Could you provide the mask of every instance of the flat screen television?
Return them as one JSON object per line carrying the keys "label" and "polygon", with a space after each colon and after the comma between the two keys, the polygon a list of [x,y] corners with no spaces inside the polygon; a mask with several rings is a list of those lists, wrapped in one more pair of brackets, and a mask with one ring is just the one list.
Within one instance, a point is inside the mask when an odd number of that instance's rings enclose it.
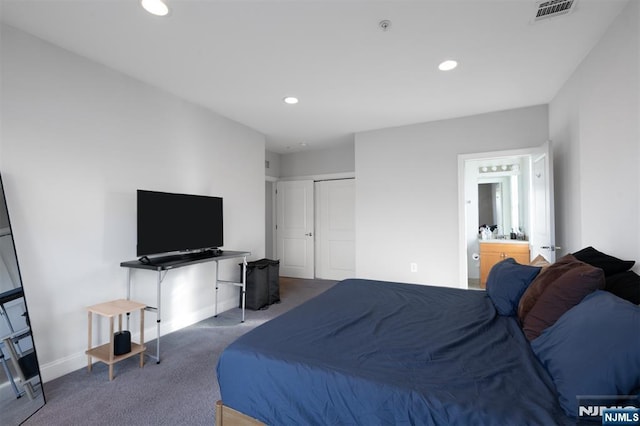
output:
{"label": "flat screen television", "polygon": [[198,251],[223,247],[223,198],[217,197],[171,193],[143,190],[137,190],[137,255],[141,256],[173,252]]}

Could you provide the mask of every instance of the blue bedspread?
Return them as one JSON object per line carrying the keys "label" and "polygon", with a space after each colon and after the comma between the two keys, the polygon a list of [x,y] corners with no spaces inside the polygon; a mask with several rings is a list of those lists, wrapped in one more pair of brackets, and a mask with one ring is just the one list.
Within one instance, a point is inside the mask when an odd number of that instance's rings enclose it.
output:
{"label": "blue bedspread", "polygon": [[499,317],[485,292],[447,288],[353,279],[340,282],[326,292],[244,335],[228,347],[221,356],[217,369],[222,399],[226,405],[271,425],[490,425],[538,425],[575,424],[560,408],[551,379],[535,357],[514,317]]}

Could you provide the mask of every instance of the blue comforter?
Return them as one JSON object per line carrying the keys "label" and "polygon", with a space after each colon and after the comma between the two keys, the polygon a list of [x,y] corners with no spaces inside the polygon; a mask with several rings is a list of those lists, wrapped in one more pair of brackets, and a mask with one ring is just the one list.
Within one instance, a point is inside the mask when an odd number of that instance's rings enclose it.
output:
{"label": "blue comforter", "polygon": [[340,282],[328,291],[242,336],[222,353],[217,369],[222,399],[226,405],[271,425],[526,425],[576,424],[560,408],[552,381],[533,353],[514,317],[498,316],[486,292],[416,285],[352,279]]}

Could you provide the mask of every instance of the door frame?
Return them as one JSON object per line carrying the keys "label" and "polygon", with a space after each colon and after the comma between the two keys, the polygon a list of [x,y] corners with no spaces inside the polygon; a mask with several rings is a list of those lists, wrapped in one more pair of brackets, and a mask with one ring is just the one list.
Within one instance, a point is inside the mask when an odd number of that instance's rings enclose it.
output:
{"label": "door frame", "polygon": [[[532,160],[535,156],[539,156],[542,148],[548,146],[549,156],[553,155],[550,141],[547,141],[543,144],[536,147],[508,150],[463,154],[458,154],[458,205],[459,227],[459,280],[461,288],[468,288],[468,273],[467,232],[466,225],[467,221],[465,169],[467,161],[488,159],[504,157],[529,156]],[[554,221],[553,201],[551,199],[551,220]],[[551,235],[551,245],[555,247],[555,235]],[[551,226],[551,232],[555,234],[555,227]],[[553,193],[549,194],[553,198]],[[530,204],[527,208],[531,209]],[[551,170],[551,179],[553,175]],[[551,189],[553,190],[553,182]],[[551,161],[551,168],[553,164]]]}
{"label": "door frame", "polygon": [[[273,257],[277,257],[277,245],[276,247],[277,240],[275,232],[276,232],[276,223],[277,219],[276,214],[276,193],[277,185],[278,178],[267,176],[266,177],[265,181],[271,183],[271,189],[270,193],[271,203],[271,212],[265,212],[265,214],[269,213],[271,218],[270,224],[269,222],[268,225],[265,219],[265,225],[270,227],[270,233],[265,233],[265,239],[267,234],[272,236],[270,241],[265,240],[265,253],[272,253]],[[271,250],[266,250],[267,246],[271,246]],[[265,192],[265,199],[267,195]],[[266,193],[266,186],[265,191]]]}

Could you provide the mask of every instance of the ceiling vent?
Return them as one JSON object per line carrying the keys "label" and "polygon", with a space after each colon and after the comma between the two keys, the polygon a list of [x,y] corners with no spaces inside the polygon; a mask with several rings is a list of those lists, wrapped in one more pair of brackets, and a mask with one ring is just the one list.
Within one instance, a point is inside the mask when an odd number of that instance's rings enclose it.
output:
{"label": "ceiling vent", "polygon": [[544,0],[536,2],[536,15],[534,19],[534,22],[554,17],[571,13],[575,8],[575,4],[578,0]]}

